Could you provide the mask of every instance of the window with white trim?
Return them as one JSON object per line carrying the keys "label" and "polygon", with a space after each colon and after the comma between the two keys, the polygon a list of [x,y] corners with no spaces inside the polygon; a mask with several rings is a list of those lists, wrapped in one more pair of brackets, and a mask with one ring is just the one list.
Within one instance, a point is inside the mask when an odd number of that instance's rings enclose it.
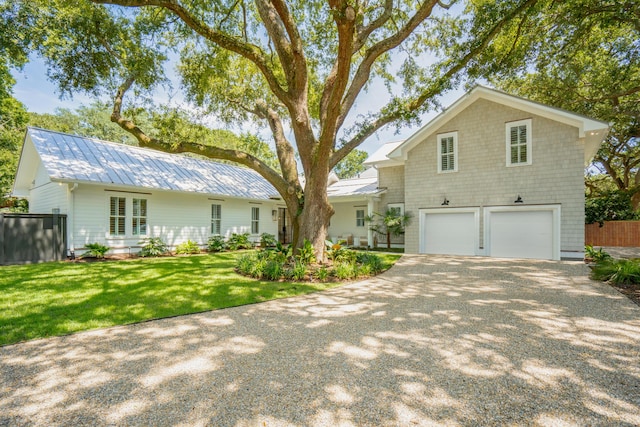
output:
{"label": "window with white trim", "polygon": [[260,208],[258,207],[252,207],[251,210],[252,214],[251,219],[251,233],[254,234],[259,234],[259,226]]}
{"label": "window with white trim", "polygon": [[122,197],[110,197],[110,205],[109,228],[109,234],[113,236],[121,236],[125,235],[126,207],[126,198]]}
{"label": "window with white trim", "polygon": [[132,221],[132,235],[147,235],[147,200],[143,199],[133,198]]}
{"label": "window with white trim", "polygon": [[507,166],[511,166],[528,165],[532,164],[532,152],[531,148],[532,144],[531,125],[531,119],[522,120],[514,122],[506,123],[506,150]]}
{"label": "window with white trim", "polygon": [[401,216],[404,215],[404,203],[396,203],[392,204],[388,204],[387,207],[387,211],[393,212],[392,213],[397,216]]}
{"label": "window with white trim", "polygon": [[437,137],[437,147],[438,169],[438,173],[449,172],[456,172],[458,169],[457,149],[458,137],[457,132],[448,132],[450,133],[440,134]]}
{"label": "window with white trim", "polygon": [[361,209],[357,209],[359,210],[356,210],[356,226],[359,227],[364,227],[365,223],[365,211]]}
{"label": "window with white trim", "polygon": [[221,204],[211,204],[211,235],[221,235]]}

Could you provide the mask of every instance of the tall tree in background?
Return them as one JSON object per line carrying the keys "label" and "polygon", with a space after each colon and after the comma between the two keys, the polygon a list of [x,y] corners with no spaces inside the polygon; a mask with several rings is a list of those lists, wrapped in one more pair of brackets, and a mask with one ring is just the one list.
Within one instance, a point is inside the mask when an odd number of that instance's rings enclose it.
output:
{"label": "tall tree in background", "polygon": [[[0,92],[0,208],[9,207],[14,207],[16,201],[9,196],[11,192],[16,170],[22,139],[24,135],[24,131],[28,118],[27,112],[22,104],[13,97],[9,86]],[[10,84],[12,80],[8,70],[0,70],[0,79]]]}
{"label": "tall tree in background", "polygon": [[13,95],[13,87],[15,83],[10,71],[13,68],[20,68],[27,60],[26,45],[20,42],[20,38],[16,28],[6,21],[0,20],[0,79],[0,208],[13,206],[16,201],[7,196],[11,192],[19,155],[19,150],[28,116],[24,107]]}
{"label": "tall tree in background", "polygon": [[525,97],[610,122],[612,126],[608,137],[595,157],[586,180],[588,193],[594,196],[620,191],[629,195],[636,210],[640,207],[640,3],[636,1],[588,0],[571,0],[560,2],[548,0],[539,4],[539,13],[522,19],[515,19],[478,61],[474,74],[487,78],[498,87]]}
{"label": "tall tree in background", "polygon": [[356,177],[360,173],[365,171],[364,161],[368,158],[368,154],[366,151],[354,149],[335,166],[334,170],[337,176],[341,179],[346,179]]}
{"label": "tall tree in background", "polygon": [[[386,124],[416,124],[421,114],[437,105],[437,97],[457,84],[465,67],[485,50],[508,22],[529,12],[539,0],[470,1],[466,12],[456,5],[451,16],[447,11],[453,5],[439,0],[319,1],[293,0],[218,1],[142,0],[80,0],[75,3],[61,0],[26,0],[15,2],[4,0],[2,17],[26,28],[34,49],[48,61],[50,78],[57,82],[62,94],[80,91],[113,93],[111,120],[136,137],[140,145],[170,152],[194,152],[209,157],[234,161],[256,170],[276,188],[292,215],[294,243],[299,248],[305,239],[311,240],[318,258],[322,258],[328,222],[333,213],[326,191],[329,172],[354,149]],[[257,157],[243,151],[203,145],[189,138],[174,144],[155,137],[123,112],[123,105],[169,82],[163,72],[163,63],[170,54],[179,57],[178,69],[186,99],[204,112],[228,122],[245,122],[252,119],[269,127],[272,133],[279,164],[279,171]],[[361,93],[374,87],[375,80],[387,86],[389,94],[383,107],[357,117],[350,114]],[[439,57],[440,49],[455,39],[462,40],[455,51]],[[305,177],[305,189],[300,186],[298,160]]]}

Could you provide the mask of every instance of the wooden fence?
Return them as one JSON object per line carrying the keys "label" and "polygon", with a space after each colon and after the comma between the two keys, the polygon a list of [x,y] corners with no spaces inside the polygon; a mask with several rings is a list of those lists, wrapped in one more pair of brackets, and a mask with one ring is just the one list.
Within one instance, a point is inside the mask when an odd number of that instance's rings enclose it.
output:
{"label": "wooden fence", "polygon": [[639,247],[640,247],[640,221],[613,221],[609,222],[605,222],[601,228],[598,223],[585,225],[585,244],[595,246]]}

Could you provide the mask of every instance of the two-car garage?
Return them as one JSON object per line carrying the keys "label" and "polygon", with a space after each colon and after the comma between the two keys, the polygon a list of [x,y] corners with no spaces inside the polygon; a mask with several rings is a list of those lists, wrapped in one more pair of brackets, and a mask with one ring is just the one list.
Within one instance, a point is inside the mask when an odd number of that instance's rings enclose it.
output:
{"label": "two-car garage", "polygon": [[420,252],[427,254],[465,255],[482,255],[498,257],[545,259],[560,260],[560,205],[529,205],[525,206],[507,206],[423,209],[419,211]]}

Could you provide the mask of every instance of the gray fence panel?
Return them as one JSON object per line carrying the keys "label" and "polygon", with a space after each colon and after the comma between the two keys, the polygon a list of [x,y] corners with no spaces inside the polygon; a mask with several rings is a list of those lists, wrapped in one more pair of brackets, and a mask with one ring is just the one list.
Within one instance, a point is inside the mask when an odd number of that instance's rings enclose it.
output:
{"label": "gray fence panel", "polygon": [[66,238],[66,215],[50,214],[0,214],[0,264],[19,264],[61,260],[66,258],[67,243]]}

